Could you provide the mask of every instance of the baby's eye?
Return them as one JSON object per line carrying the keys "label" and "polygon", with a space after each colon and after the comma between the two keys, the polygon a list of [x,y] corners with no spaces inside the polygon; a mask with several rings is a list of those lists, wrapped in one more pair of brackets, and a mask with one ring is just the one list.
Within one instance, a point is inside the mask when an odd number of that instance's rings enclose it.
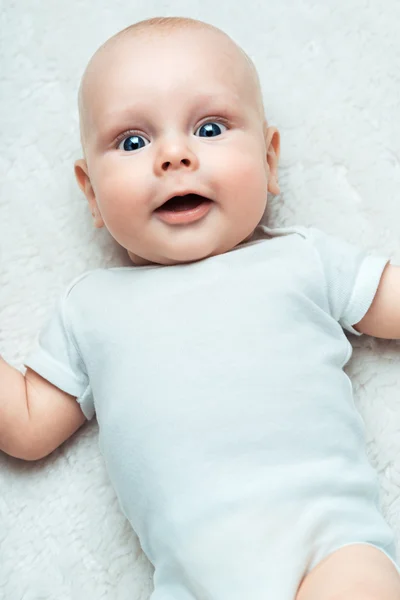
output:
{"label": "baby's eye", "polygon": [[118,149],[128,151],[132,151],[137,150],[144,147],[146,144],[143,143],[144,137],[140,135],[135,134],[131,134],[120,141],[118,145]]}
{"label": "baby's eye", "polygon": [[[144,136],[132,133],[119,141],[117,148],[128,152],[137,150],[142,148],[146,146],[144,142],[145,139]],[[198,128],[195,133],[200,131],[200,137],[214,137],[220,135],[228,128],[224,124],[215,122],[207,122]]]}
{"label": "baby's eye", "polygon": [[208,122],[199,127],[200,128],[196,131],[203,131],[204,135],[200,135],[200,137],[214,137],[214,134],[218,136],[219,135],[224,132],[220,130],[222,126],[223,127],[227,130],[226,126],[220,123],[212,122]]}

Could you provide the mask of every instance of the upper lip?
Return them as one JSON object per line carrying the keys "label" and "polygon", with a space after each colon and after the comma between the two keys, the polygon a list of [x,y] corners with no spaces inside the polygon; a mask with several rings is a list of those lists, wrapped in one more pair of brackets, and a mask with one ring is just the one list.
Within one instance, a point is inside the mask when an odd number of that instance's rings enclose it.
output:
{"label": "upper lip", "polygon": [[192,189],[183,189],[185,190],[181,190],[177,191],[170,195],[157,205],[156,208],[158,208],[168,201],[175,197],[183,196],[191,194],[201,196],[209,200],[213,200],[212,199],[205,195],[200,193],[199,191],[196,191]]}

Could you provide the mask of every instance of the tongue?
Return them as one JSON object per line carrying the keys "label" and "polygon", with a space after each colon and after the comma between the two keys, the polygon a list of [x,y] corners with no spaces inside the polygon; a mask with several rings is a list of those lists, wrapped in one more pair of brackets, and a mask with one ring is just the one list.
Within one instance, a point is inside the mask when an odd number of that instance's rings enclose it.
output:
{"label": "tongue", "polygon": [[178,196],[171,199],[162,205],[158,210],[167,210],[175,212],[188,210],[195,208],[201,204],[206,199],[201,196],[194,194],[189,194],[184,196]]}

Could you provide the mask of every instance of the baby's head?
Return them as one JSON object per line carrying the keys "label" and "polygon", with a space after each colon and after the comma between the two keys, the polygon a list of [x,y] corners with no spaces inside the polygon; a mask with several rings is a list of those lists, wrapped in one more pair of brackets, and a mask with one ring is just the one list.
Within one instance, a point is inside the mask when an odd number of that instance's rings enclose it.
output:
{"label": "baby's head", "polygon": [[[253,63],[228,35],[211,25],[190,19],[160,18],[140,22],[113,36],[91,58],[83,76],[79,93],[79,108],[83,157],[75,163],[76,178],[89,203],[96,228],[105,226],[120,245],[125,248],[134,264],[155,263],[169,265],[194,261],[228,251],[250,237],[262,218],[267,203],[267,192],[278,194],[277,167],[279,152],[279,134],[275,128],[267,126],[258,76]],[[193,207],[191,212],[167,209],[184,207],[176,200],[161,208],[170,198],[191,193],[209,199],[194,208],[201,198],[188,197],[186,207]]]}

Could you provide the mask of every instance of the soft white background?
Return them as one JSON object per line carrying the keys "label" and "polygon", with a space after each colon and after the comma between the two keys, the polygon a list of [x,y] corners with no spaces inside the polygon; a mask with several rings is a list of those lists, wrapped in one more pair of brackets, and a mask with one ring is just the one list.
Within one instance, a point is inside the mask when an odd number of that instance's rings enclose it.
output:
{"label": "soft white background", "polygon": [[[268,213],[270,225],[311,224],[400,262],[399,218],[400,156],[400,3],[395,0],[376,1],[360,0],[282,0],[278,2],[210,0],[193,1],[85,0],[3,0],[1,7],[0,63],[0,352],[9,363],[23,371],[23,360],[62,289],[77,275],[90,268],[127,264],[124,254],[105,230],[94,230],[85,200],[74,180],[72,161],[80,156],[76,101],[79,79],[91,54],[111,35],[135,21],[154,16],[191,16],[215,24],[232,36],[253,58],[262,80],[267,116],[282,132],[281,197],[272,199]],[[97,446],[98,425],[94,420],[45,460],[28,464],[0,453],[0,598],[6,600],[116,600],[147,599],[152,589],[153,570],[119,509]],[[355,350],[348,371],[353,378],[356,403],[366,423],[367,454],[378,473],[382,491],[382,510],[396,532],[400,552],[400,346],[397,342],[351,337]]]}

